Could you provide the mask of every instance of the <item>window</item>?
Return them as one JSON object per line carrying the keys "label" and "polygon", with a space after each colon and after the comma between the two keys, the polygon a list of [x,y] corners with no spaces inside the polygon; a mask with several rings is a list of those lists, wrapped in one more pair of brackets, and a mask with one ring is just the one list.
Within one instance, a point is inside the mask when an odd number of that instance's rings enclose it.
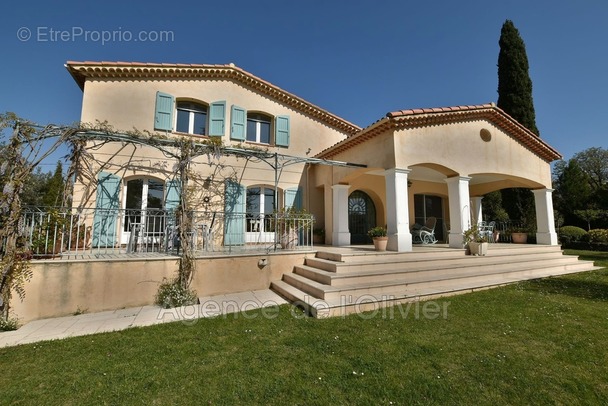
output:
{"label": "window", "polygon": [[270,144],[271,124],[272,119],[268,116],[258,113],[247,113],[247,126],[246,137],[247,141],[265,144]]}
{"label": "window", "polygon": [[177,104],[177,114],[176,131],[178,132],[201,135],[207,135],[207,106],[192,102],[178,101]]}

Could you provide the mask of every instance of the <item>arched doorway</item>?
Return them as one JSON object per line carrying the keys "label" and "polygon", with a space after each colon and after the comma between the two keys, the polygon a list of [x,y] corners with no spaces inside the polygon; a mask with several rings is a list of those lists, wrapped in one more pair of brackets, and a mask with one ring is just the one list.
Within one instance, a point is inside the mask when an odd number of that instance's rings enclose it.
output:
{"label": "arched doorway", "polygon": [[364,244],[371,243],[371,240],[367,233],[370,229],[376,226],[376,211],[375,206],[371,198],[363,191],[357,190],[350,194],[348,201],[349,219],[349,231],[351,235],[351,244]]}

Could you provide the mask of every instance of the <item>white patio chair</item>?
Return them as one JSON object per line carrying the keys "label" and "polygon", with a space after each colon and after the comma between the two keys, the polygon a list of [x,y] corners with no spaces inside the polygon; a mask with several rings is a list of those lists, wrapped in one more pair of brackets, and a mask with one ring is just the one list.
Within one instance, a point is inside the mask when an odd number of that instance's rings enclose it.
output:
{"label": "white patio chair", "polygon": [[434,244],[438,241],[435,236],[434,232],[437,221],[436,217],[428,217],[425,225],[412,229],[411,231],[413,243],[422,244]]}

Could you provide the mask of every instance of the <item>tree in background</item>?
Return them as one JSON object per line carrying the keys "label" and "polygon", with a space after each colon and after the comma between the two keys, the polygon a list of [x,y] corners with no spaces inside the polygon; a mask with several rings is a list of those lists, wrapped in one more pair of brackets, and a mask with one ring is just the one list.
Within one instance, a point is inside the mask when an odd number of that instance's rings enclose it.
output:
{"label": "tree in background", "polygon": [[62,163],[58,161],[54,173],[50,172],[44,173],[38,166],[37,170],[30,174],[23,188],[22,195],[22,204],[26,206],[35,206],[39,207],[60,206],[62,203],[63,193],[65,184],[63,176],[63,168]]}
{"label": "tree in background", "polygon": [[532,82],[529,75],[529,65],[524,42],[512,21],[506,20],[502,27],[499,42],[500,50],[498,60],[498,99],[497,106],[538,136],[539,134],[535,120],[535,112],[532,94]]}
{"label": "tree in background", "polygon": [[49,178],[46,184],[45,191],[43,198],[43,206],[61,206],[64,190],[65,184],[63,174],[63,170],[62,163],[58,160],[54,174]]}
{"label": "tree in background", "polygon": [[[536,126],[532,92],[532,82],[529,75],[529,66],[524,42],[512,21],[506,20],[502,27],[499,42],[500,50],[498,60],[498,101],[496,105],[539,137],[539,132]],[[536,222],[535,216],[534,199],[530,190],[526,189],[515,188],[501,190],[503,207],[512,219],[521,221],[530,227],[534,227]]]}
{"label": "tree in background", "polygon": [[577,153],[568,161],[557,162],[554,169],[555,203],[556,208],[564,218],[567,225],[574,225],[587,228],[598,227],[608,227],[608,150],[599,147],[593,147]]}
{"label": "tree in background", "polygon": [[576,160],[567,161],[559,161],[554,168],[554,185],[555,189],[554,198],[555,209],[563,216],[564,224],[580,226],[578,217],[576,211],[586,208],[591,198],[591,190],[588,177],[586,173],[582,171]]}

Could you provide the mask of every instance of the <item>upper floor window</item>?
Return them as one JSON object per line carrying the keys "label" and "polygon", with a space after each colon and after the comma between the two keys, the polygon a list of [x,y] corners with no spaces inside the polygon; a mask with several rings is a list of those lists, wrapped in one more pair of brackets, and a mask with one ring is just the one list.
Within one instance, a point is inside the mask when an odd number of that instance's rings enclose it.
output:
{"label": "upper floor window", "polygon": [[231,109],[231,122],[230,139],[237,141],[246,141],[265,144],[272,144],[282,147],[289,147],[290,135],[290,121],[289,116],[277,116],[273,117],[266,114],[255,112],[249,112],[245,109],[234,104]]}
{"label": "upper floor window", "polygon": [[208,106],[199,103],[187,101],[179,101],[175,102],[174,96],[159,91],[156,94],[154,129],[164,131],[174,131],[192,134],[214,136],[223,136],[225,133],[226,101],[221,101],[210,102]]}
{"label": "upper floor window", "polygon": [[247,113],[247,124],[246,137],[247,141],[266,144],[270,144],[271,130],[271,117],[258,113]]}
{"label": "upper floor window", "polygon": [[207,107],[198,103],[183,101],[177,101],[177,112],[176,131],[178,132],[201,135],[207,135]]}

